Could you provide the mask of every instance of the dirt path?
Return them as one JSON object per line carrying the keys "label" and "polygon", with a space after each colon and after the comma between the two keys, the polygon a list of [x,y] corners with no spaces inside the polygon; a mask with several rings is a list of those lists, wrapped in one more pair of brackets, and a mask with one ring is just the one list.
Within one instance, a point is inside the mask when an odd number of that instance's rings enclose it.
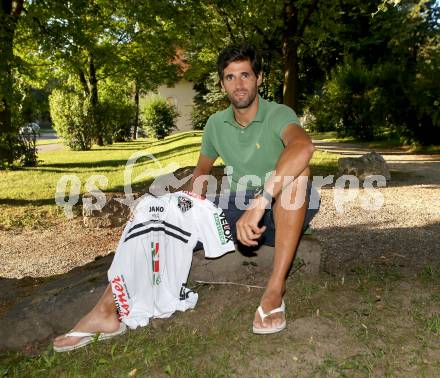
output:
{"label": "dirt path", "polygon": [[[54,151],[63,149],[65,145],[58,143],[52,143],[48,144],[42,145],[37,146],[38,152]],[[36,139],[38,140],[42,139],[43,140],[53,140],[55,141],[59,139],[59,138],[55,131],[43,131],[45,132],[41,132],[40,136]]]}
{"label": "dirt path", "polygon": [[[328,254],[326,268],[330,273],[343,272],[367,264],[397,266],[411,274],[430,266],[440,266],[440,203],[440,155],[415,155],[393,150],[378,151],[382,154],[390,167],[392,179],[385,188],[377,189],[383,195],[384,201],[382,208],[373,211],[363,209],[361,203],[366,194],[363,188],[359,190],[357,198],[348,204],[343,213],[337,212],[333,202],[334,196],[334,188],[322,189],[322,208],[313,225]],[[316,141],[316,148],[348,156],[359,156],[369,151],[351,144]]]}
{"label": "dirt path", "polygon": [[42,145],[37,146],[38,152],[56,151],[64,148],[64,145],[60,143],[52,143],[48,144]]}

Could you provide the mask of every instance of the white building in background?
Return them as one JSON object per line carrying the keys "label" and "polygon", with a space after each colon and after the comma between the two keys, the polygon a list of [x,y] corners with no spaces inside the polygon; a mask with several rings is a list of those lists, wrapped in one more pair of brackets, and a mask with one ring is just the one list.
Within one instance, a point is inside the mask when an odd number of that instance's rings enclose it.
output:
{"label": "white building in background", "polygon": [[192,130],[192,126],[191,115],[194,103],[193,100],[196,93],[191,82],[182,79],[173,86],[169,87],[165,85],[160,86],[157,90],[157,94],[165,98],[170,105],[174,106],[179,115],[176,121],[177,130],[175,132]]}
{"label": "white building in background", "polygon": [[[177,129],[173,133],[192,130],[192,122],[191,115],[194,104],[193,100],[197,92],[193,88],[193,84],[185,79],[181,79],[172,86],[163,85],[158,87],[154,94],[157,94],[166,99],[169,104],[174,107],[178,114],[176,122]],[[184,51],[180,48],[176,48],[176,54],[172,63],[178,65],[182,74],[186,72],[189,68],[189,64],[187,62]]]}

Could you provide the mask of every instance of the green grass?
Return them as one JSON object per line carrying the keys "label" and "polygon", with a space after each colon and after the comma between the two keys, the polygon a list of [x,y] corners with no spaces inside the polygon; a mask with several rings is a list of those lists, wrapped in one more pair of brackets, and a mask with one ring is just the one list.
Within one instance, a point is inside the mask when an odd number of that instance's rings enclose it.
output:
{"label": "green grass", "polygon": [[440,145],[423,146],[416,144],[411,145],[403,143],[401,139],[396,136],[391,136],[386,134],[371,141],[362,141],[353,137],[339,137],[335,131],[331,131],[327,132],[308,132],[308,133],[312,139],[327,142],[332,142],[356,144],[359,148],[372,149],[396,149],[410,153],[417,154],[440,154]]}
{"label": "green grass", "polygon": [[308,133],[311,138],[315,140],[318,140],[330,142],[354,142],[356,138],[348,137],[339,137],[335,131],[323,132],[311,132],[309,131]]}
{"label": "green grass", "polygon": [[[0,172],[0,227],[7,229],[13,227],[46,227],[61,217],[63,213],[55,203],[55,194],[57,183],[64,175],[76,175],[81,183],[81,193],[86,192],[85,187],[86,181],[93,175],[104,175],[108,180],[108,185],[99,189],[109,192],[123,192],[124,178],[124,169],[128,158],[135,152],[144,151],[154,155],[164,167],[171,163],[176,164],[180,167],[196,165],[199,153],[202,133],[197,131],[192,131],[172,135],[160,141],[152,139],[141,139],[136,141],[123,143],[116,143],[102,147],[95,146],[89,151],[72,151],[64,149],[39,153],[40,164],[36,167]],[[325,175],[336,171],[337,155],[317,151],[312,162],[313,174],[320,174]],[[136,180],[139,175],[147,169],[159,168],[159,165],[144,157],[136,165],[133,171],[133,191],[145,188],[152,179],[151,176]],[[220,158],[215,165],[223,164]]]}
{"label": "green grass", "polygon": [[[417,278],[405,277],[406,293],[401,292],[401,280],[397,279],[393,271],[389,273],[370,267],[364,271],[360,270],[346,277],[344,284],[338,277],[323,275],[312,278],[296,274],[288,280],[288,290],[286,294],[288,329],[277,335],[257,336],[251,334],[252,319],[261,291],[247,288],[204,285],[196,288],[201,299],[195,311],[179,312],[169,319],[155,320],[148,326],[107,342],[99,342],[70,353],[56,354],[49,348],[34,357],[15,352],[0,354],[0,376],[23,377],[41,377],[126,376],[130,373],[141,376],[203,377],[254,376],[308,376],[312,377],[339,376],[345,377],[382,376],[398,376],[410,371],[415,376],[439,376],[440,366],[436,358],[439,354],[440,317],[436,311],[438,303],[429,303],[427,298],[437,292],[440,281],[436,280],[428,287],[421,287]],[[358,286],[359,278],[368,289],[359,293]],[[417,312],[416,318],[407,316]],[[411,300],[409,304],[405,299],[409,296]]]}

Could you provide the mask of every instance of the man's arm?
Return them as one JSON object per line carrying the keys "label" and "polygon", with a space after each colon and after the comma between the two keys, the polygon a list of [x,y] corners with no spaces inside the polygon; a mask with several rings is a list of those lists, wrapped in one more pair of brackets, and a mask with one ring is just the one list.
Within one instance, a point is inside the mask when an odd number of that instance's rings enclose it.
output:
{"label": "man's arm", "polygon": [[[285,148],[281,154],[276,165],[275,171],[265,183],[264,188],[272,197],[277,198],[281,193],[284,187],[288,185],[295,179],[302,175],[309,175],[308,166],[314,151],[314,147],[310,138],[304,130],[299,126],[291,123],[284,131],[282,137]],[[240,218],[237,222],[237,237],[241,243],[248,246],[257,245],[257,240],[265,230],[265,226],[258,228],[258,224],[264,213],[265,209],[268,204],[268,200],[263,196],[259,196],[254,200],[253,204]]]}
{"label": "man's arm", "polygon": [[200,154],[197,164],[193,172],[193,175],[191,181],[190,187],[190,191],[203,196],[206,194],[207,186],[207,181],[203,182],[203,185],[193,185],[198,177],[204,175],[208,175],[211,173],[214,163],[216,159],[213,159],[205,155]]}
{"label": "man's arm", "polygon": [[275,198],[281,193],[283,188],[289,184],[295,179],[301,175],[303,175],[307,168],[315,150],[313,143],[307,133],[299,126],[295,124],[290,124],[283,132],[282,137],[285,148],[281,154],[276,165],[275,171],[267,181],[264,186],[265,190]]}

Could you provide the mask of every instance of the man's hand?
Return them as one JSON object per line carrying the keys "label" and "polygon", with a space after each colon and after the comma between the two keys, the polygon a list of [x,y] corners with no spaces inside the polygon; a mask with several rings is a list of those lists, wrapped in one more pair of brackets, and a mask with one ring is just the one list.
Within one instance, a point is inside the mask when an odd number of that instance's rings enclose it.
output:
{"label": "man's hand", "polygon": [[257,241],[261,236],[266,229],[266,226],[260,227],[258,225],[259,222],[264,215],[265,209],[268,203],[266,199],[262,197],[258,197],[252,201],[250,208],[248,208],[236,223],[237,235],[238,240],[244,245],[249,246],[254,246],[259,245]]}

